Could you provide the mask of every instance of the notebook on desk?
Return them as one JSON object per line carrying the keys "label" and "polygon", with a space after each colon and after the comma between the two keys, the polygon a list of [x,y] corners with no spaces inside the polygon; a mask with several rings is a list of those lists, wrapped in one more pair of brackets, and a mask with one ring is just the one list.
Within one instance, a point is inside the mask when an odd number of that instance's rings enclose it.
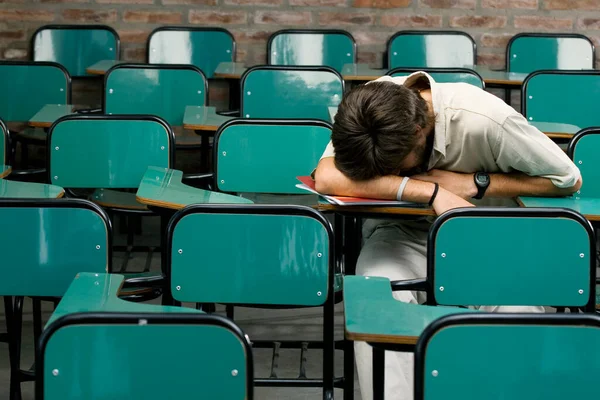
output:
{"label": "notebook on desk", "polygon": [[325,195],[320,193],[316,190],[314,180],[309,176],[300,176],[296,178],[302,183],[295,186],[298,188],[316,194],[331,204],[336,205],[352,205],[375,206],[388,206],[411,207],[411,208],[424,206],[421,204],[411,202],[392,200],[387,200],[367,198]]}

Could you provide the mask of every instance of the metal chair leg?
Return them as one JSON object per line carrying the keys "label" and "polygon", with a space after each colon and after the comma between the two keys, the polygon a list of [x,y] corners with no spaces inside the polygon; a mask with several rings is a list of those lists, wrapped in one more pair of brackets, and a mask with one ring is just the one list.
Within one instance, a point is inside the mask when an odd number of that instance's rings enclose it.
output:
{"label": "metal chair leg", "polygon": [[354,400],[354,360],[355,356],[354,349],[354,342],[349,340],[344,340],[344,400]]}

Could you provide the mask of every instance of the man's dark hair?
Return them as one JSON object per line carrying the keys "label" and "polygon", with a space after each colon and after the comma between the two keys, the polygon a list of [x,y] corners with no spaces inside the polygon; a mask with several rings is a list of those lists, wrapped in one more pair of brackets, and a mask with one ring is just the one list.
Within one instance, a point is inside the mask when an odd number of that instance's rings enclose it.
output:
{"label": "man's dark hair", "polygon": [[417,92],[404,86],[389,82],[374,82],[369,84],[358,86],[345,95],[336,114],[331,138],[335,151],[335,166],[346,176],[354,180],[365,180],[384,175],[398,175],[401,171],[401,163],[415,147],[419,127],[424,128],[431,123],[427,103]]}

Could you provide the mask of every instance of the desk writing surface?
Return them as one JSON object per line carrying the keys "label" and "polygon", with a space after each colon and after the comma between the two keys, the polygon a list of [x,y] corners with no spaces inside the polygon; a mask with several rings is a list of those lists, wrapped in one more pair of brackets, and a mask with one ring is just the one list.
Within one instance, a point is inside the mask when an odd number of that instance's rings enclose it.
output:
{"label": "desk writing surface", "polygon": [[189,129],[197,131],[207,131],[216,132],[222,124],[234,118],[235,117],[219,115],[216,111],[216,107],[204,106],[187,106],[185,110],[183,125],[184,129]]}
{"label": "desk writing surface", "polygon": [[116,65],[123,63],[123,61],[115,60],[102,60],[86,68],[86,73],[93,75],[105,75],[108,70]]}
{"label": "desk writing surface", "polygon": [[218,65],[213,75],[218,78],[231,79],[240,79],[243,74],[245,73],[248,68],[243,63],[227,62],[222,62],[218,64]]}
{"label": "desk writing surface", "polygon": [[54,122],[60,118],[64,116],[72,114],[73,110],[73,105],[50,104],[46,105],[31,118],[28,125],[35,127],[47,128],[51,127]]}
{"label": "desk writing surface", "polygon": [[407,207],[379,206],[345,205],[335,205],[322,201],[315,208],[320,211],[337,212],[344,214],[369,217],[375,215],[384,217],[385,215],[394,216],[400,216],[404,215],[411,216],[436,216],[435,212],[432,208],[426,207]]}
{"label": "desk writing surface", "polygon": [[487,85],[492,85],[511,86],[520,87],[528,74],[522,73],[518,73],[502,71],[491,70],[488,66],[482,65],[477,65],[473,66],[465,66],[465,67],[473,70],[479,74]]}
{"label": "desk writing surface", "polygon": [[28,182],[12,181],[0,179],[0,198],[12,198],[35,199],[44,199],[61,198],[64,194],[64,189],[60,186],[45,184]]}
{"label": "desk writing surface", "polygon": [[590,221],[600,221],[600,198],[581,198],[573,196],[567,197],[553,197],[549,198],[543,197],[527,197],[521,196],[517,200],[522,207],[539,207],[562,208],[570,209],[578,212],[585,216]]}
{"label": "desk writing surface", "polygon": [[141,203],[152,206],[173,209],[180,209],[192,204],[253,204],[250,200],[237,196],[195,188],[181,183],[183,175],[181,171],[155,167],[149,167],[142,179],[135,198]]}
{"label": "desk writing surface", "polygon": [[346,339],[376,343],[415,344],[423,330],[433,321],[443,316],[472,311],[460,308],[426,306],[400,302],[393,297],[389,279],[379,277],[345,276],[343,281],[345,326]]}
{"label": "desk writing surface", "polygon": [[11,173],[12,169],[11,166],[4,165],[0,165],[0,178],[3,178],[7,176]]}
{"label": "desk writing surface", "polygon": [[551,138],[557,138],[570,139],[575,134],[581,130],[581,128],[575,125],[569,124],[550,122],[533,121],[529,121],[529,123],[537,128]]}
{"label": "desk writing surface", "polygon": [[366,64],[344,64],[342,71],[342,76],[344,80],[349,81],[371,81],[376,79],[382,76],[386,75],[387,70],[383,69],[379,69],[371,68]]}

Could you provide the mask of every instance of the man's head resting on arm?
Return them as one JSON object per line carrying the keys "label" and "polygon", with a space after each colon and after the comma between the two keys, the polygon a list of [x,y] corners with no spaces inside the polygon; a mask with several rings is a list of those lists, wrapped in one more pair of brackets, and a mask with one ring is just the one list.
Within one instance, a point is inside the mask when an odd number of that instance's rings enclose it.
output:
{"label": "man's head resting on arm", "polygon": [[343,99],[336,114],[331,138],[335,153],[334,161],[337,169],[352,180],[361,181],[388,175],[401,175],[408,176],[427,170],[427,163],[432,150],[435,117],[429,104],[420,94],[419,90],[424,88],[417,84],[410,88],[387,81],[381,81],[359,86],[350,91]]}

